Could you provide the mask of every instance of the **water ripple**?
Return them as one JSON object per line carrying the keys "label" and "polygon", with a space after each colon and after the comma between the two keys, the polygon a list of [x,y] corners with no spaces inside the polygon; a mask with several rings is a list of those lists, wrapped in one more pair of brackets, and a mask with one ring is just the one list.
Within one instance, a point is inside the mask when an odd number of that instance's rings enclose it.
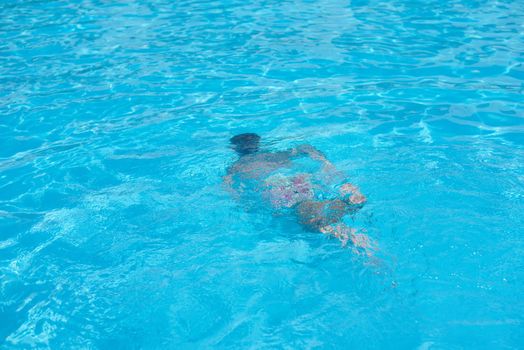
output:
{"label": "water ripple", "polygon": [[[524,94],[523,7],[521,1],[395,1],[373,0],[332,1],[145,1],[38,1],[0,2],[0,304],[0,348],[272,348],[286,345],[291,348],[518,348],[522,343],[524,244],[521,235],[524,188]],[[234,133],[259,131],[268,148],[283,149],[306,141],[321,149],[364,190],[371,203],[353,220],[381,243],[381,262],[370,265],[332,242],[302,231],[288,219],[242,210],[221,190],[221,176],[234,157],[226,142]]]}

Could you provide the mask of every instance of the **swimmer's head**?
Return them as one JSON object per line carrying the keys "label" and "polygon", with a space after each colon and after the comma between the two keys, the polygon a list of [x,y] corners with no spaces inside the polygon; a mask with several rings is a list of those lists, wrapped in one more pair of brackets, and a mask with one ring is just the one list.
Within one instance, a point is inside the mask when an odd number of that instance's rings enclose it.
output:
{"label": "swimmer's head", "polygon": [[239,134],[231,138],[230,141],[233,146],[234,150],[240,155],[244,155],[256,153],[258,151],[259,147],[260,136],[254,133],[242,133],[244,134]]}

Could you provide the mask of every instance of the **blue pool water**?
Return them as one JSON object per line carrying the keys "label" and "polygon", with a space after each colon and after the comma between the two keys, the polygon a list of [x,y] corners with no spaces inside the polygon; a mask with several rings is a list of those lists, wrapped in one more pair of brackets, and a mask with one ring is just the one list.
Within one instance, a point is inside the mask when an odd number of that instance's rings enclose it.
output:
{"label": "blue pool water", "polygon": [[[367,0],[327,1],[94,1],[12,1],[0,2],[0,348],[107,349],[520,349],[524,344],[524,1],[401,1]],[[375,260],[356,255],[333,240],[304,230],[290,216],[273,216],[265,210],[246,210],[223,190],[222,177],[235,157],[227,142],[231,136],[243,132],[259,132],[266,150],[282,150],[307,142],[321,150],[368,196],[369,202],[352,220],[380,244]]]}

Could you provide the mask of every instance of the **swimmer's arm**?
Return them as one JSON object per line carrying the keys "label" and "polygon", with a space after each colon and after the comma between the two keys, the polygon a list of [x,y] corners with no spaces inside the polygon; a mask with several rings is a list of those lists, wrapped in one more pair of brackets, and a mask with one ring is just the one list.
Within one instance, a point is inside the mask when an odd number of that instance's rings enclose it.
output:
{"label": "swimmer's arm", "polygon": [[318,161],[322,164],[322,170],[327,173],[328,173],[331,178],[340,180],[344,178],[344,174],[337,169],[332,162],[328,160],[326,156],[319,150],[313,146],[308,144],[303,144],[305,145],[300,145],[294,148],[289,151],[291,157],[308,156],[312,159]]}
{"label": "swimmer's arm", "polygon": [[233,185],[233,178],[232,174],[227,174],[222,177],[222,183],[225,188],[229,191],[229,190],[233,190],[232,183]]}
{"label": "swimmer's arm", "polygon": [[239,195],[237,191],[233,188],[233,175],[235,174],[235,170],[234,167],[229,167],[226,174],[222,178],[222,185],[225,190],[234,198],[237,199]]}
{"label": "swimmer's arm", "polygon": [[[336,168],[326,157],[322,152],[313,146],[308,144],[304,144],[296,147],[290,150],[290,155],[293,157],[306,155],[315,160],[320,161],[323,165],[322,170],[328,174],[328,178],[332,181],[339,181],[345,179],[345,175]],[[366,201],[366,197],[361,193],[359,188],[355,185],[350,183],[347,183],[341,187],[341,195],[343,196],[350,195],[349,201],[353,204],[364,204]]]}
{"label": "swimmer's arm", "polygon": [[301,156],[305,155],[308,156],[313,159],[321,162],[324,164],[329,164],[333,165],[331,163],[321,151],[317,149],[313,146],[308,144],[303,144],[291,149],[289,152],[291,157]]}
{"label": "swimmer's arm", "polygon": [[222,186],[225,191],[229,193],[229,194],[236,202],[240,202],[241,200],[241,194],[234,188],[233,187],[233,182],[232,175],[228,174],[228,175],[223,176],[222,180],[223,178]]}

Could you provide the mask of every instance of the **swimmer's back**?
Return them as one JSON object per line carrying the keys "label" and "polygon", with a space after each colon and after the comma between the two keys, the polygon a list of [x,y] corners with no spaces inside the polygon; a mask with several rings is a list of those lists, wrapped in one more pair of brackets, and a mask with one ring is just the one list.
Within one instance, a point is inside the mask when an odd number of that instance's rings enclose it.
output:
{"label": "swimmer's back", "polygon": [[278,152],[268,152],[245,155],[232,164],[228,171],[231,175],[246,179],[263,179],[276,170],[290,167],[292,163],[289,151],[282,151]]}

